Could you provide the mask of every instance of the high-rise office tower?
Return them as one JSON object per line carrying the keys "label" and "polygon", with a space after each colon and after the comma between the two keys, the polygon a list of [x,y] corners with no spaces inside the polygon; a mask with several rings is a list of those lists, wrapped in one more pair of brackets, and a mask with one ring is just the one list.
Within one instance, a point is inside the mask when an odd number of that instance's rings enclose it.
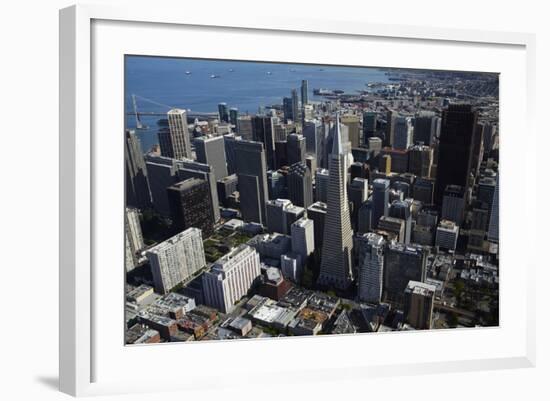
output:
{"label": "high-rise office tower", "polygon": [[477,112],[472,110],[471,105],[450,105],[447,109],[443,111],[440,136],[435,196],[435,204],[442,205],[444,193],[448,185],[457,185],[467,189],[472,160],[473,135],[477,122]]}
{"label": "high-rise office tower", "polygon": [[305,138],[306,142],[306,153],[314,155],[317,163],[319,163],[318,157],[322,144],[321,145],[322,138],[322,126],[319,120],[310,120],[312,121],[305,120],[303,128],[303,134]]}
{"label": "high-rise office tower", "polygon": [[407,285],[404,295],[404,321],[416,329],[432,329],[432,322],[433,306],[436,286],[416,281],[410,281]]}
{"label": "high-rise office tower", "polygon": [[291,234],[291,228],[292,224],[305,216],[306,210],[305,208],[296,205],[290,204],[284,211],[284,218],[286,223],[286,227],[285,234]]}
{"label": "high-rise office tower", "polygon": [[361,233],[367,233],[373,229],[372,220],[373,222],[373,202],[371,197],[364,202],[359,209],[358,214],[357,232]]}
{"label": "high-rise office tower", "polygon": [[177,285],[187,280],[194,274],[206,265],[201,230],[197,228],[192,227],[149,249],[146,253],[146,255],[150,263],[156,293],[165,294]]}
{"label": "high-rise office tower", "polygon": [[305,264],[308,257],[312,254],[315,249],[314,236],[314,224],[313,220],[303,217],[294,222],[291,226],[292,250],[300,255],[302,263]]}
{"label": "high-rise office tower", "polygon": [[141,208],[145,208],[151,206],[151,197],[147,169],[144,158],[139,139],[133,130],[126,130],[125,135],[125,171],[126,205]]}
{"label": "high-rise office tower", "polygon": [[301,99],[302,107],[303,107],[309,103],[308,98],[308,81],[306,80],[302,80],[301,85]]}
{"label": "high-rise office tower", "polygon": [[446,220],[441,220],[436,230],[435,245],[446,250],[454,251],[456,248],[459,232],[459,228],[454,222]]}
{"label": "high-rise office tower", "polygon": [[234,174],[236,171],[235,144],[236,142],[242,140],[243,138],[234,134],[227,134],[223,136],[225,153],[227,165],[228,174]]}
{"label": "high-rise office tower", "polygon": [[236,127],[237,127],[238,123],[238,114],[239,116],[238,108],[234,108],[234,107],[229,109],[229,122]]}
{"label": "high-rise office tower", "polygon": [[315,174],[315,200],[318,201],[325,202],[325,204],[327,200],[329,176],[329,172],[328,169],[318,168]]}
{"label": "high-rise office tower", "polygon": [[373,228],[377,228],[380,217],[388,215],[389,199],[389,187],[390,183],[389,180],[383,179],[375,179],[373,182],[373,193],[372,198],[373,202],[372,219],[371,223]]}
{"label": "high-rise office tower", "polygon": [[363,143],[367,143],[370,138],[376,137],[377,127],[377,112],[370,112],[368,111],[363,113]]}
{"label": "high-rise office tower", "polygon": [[333,146],[329,166],[329,180],[327,202],[327,208],[320,274],[318,281],[321,285],[333,286],[339,289],[347,289],[353,280],[352,252],[353,244],[352,231],[349,212],[349,205],[347,197],[347,165],[345,144],[342,143],[342,137],[340,127],[339,116],[336,114]]}
{"label": "high-rise office tower", "polygon": [[300,120],[299,102],[298,93],[296,89],[292,89],[291,91],[292,109],[292,120],[297,124]]}
{"label": "high-rise office tower", "polygon": [[285,122],[285,123],[289,121],[294,121],[293,110],[293,105],[292,98],[290,97],[284,97],[283,100],[283,114]]}
{"label": "high-rise office tower", "polygon": [[226,123],[230,122],[228,108],[226,103],[223,102],[218,104],[218,115],[221,122],[226,122]]}
{"label": "high-rise office tower", "polygon": [[266,225],[269,232],[275,232],[283,234],[288,234],[287,228],[287,224],[285,211],[292,205],[291,201],[287,199],[274,199],[266,202]]}
{"label": "high-rise office tower", "polygon": [[472,163],[471,168],[475,178],[479,173],[480,166],[483,159],[484,150],[483,145],[483,134],[484,124],[478,122],[475,128],[473,137],[472,154]]}
{"label": "high-rise office tower", "polygon": [[294,133],[287,136],[287,159],[288,165],[305,161],[306,147],[306,141],[303,135]]}
{"label": "high-rise office tower", "polygon": [[242,116],[238,116],[237,118],[236,131],[241,138],[247,140],[253,140],[253,134],[252,117],[249,115]]}
{"label": "high-rise office tower", "polygon": [[274,136],[275,142],[286,142],[289,135],[293,132],[294,128],[295,127],[291,124],[276,123],[275,125],[274,123]]}
{"label": "high-rise office tower", "polygon": [[395,119],[397,118],[397,114],[396,112],[392,110],[388,110],[386,114],[386,125],[385,136],[383,142],[384,147],[389,147],[393,146],[394,137]]}
{"label": "high-rise office tower", "polygon": [[314,233],[315,249],[321,249],[323,242],[324,230],[325,222],[327,211],[327,204],[319,201],[314,203],[307,208],[307,217],[314,221]]}
{"label": "high-rise office tower", "polygon": [[229,199],[232,194],[238,190],[237,186],[238,184],[238,179],[236,174],[231,174],[217,181],[217,189],[219,202],[225,207],[231,207]]}
{"label": "high-rise office tower", "polygon": [[340,122],[348,128],[348,138],[351,143],[351,146],[355,148],[360,146],[361,135],[360,134],[360,120],[359,116],[353,115],[343,115]]}
{"label": "high-rise office tower", "polygon": [[483,131],[482,135],[483,137],[483,141],[484,155],[488,155],[492,149],[493,145],[493,143],[496,131],[496,126],[495,126],[490,123],[484,123],[483,126]]}
{"label": "high-rise office tower", "polygon": [[359,263],[358,296],[361,301],[372,303],[378,303],[381,301],[383,282],[384,260],[384,253],[385,241],[383,237],[375,233],[365,233],[357,237],[357,242],[359,258]]}
{"label": "high-rise office tower", "polygon": [[440,118],[435,116],[435,113],[431,112],[421,112],[415,116],[414,124],[414,128],[413,135],[415,144],[421,142],[425,145],[429,146],[433,144],[434,138],[439,137],[439,131],[441,122]]}
{"label": "high-rise office tower", "polygon": [[312,175],[310,170],[304,162],[301,162],[291,165],[287,177],[288,191],[289,199],[296,205],[306,208],[310,206],[313,202]]}
{"label": "high-rise office tower", "polygon": [[149,178],[150,188],[154,211],[165,217],[170,217],[170,210],[168,201],[168,197],[166,189],[178,181],[177,174],[177,170],[173,159],[160,156],[155,156],[151,154],[146,154],[145,159]]}
{"label": "high-rise office tower", "polygon": [[351,204],[351,221],[353,229],[357,229],[359,210],[363,203],[367,200],[368,196],[368,180],[364,178],[354,178],[351,183],[349,187],[349,200]]}
{"label": "high-rise office tower", "polygon": [[125,261],[126,271],[130,271],[133,270],[137,263],[137,257],[136,253],[145,247],[139,218],[139,210],[132,208],[126,208],[125,215]]}
{"label": "high-rise office tower", "polygon": [[396,218],[403,220],[405,224],[405,233],[404,240],[399,242],[403,242],[406,244],[410,243],[412,230],[412,217],[411,204],[407,201],[393,201],[389,209],[388,216]]}
{"label": "high-rise office tower", "polygon": [[493,242],[498,243],[499,239],[499,175],[497,175],[496,180],[496,184],[491,207],[491,215],[489,221],[488,237],[489,241]]}
{"label": "high-rise office tower", "polygon": [[396,149],[406,150],[410,147],[412,143],[413,129],[411,118],[407,117],[400,116],[395,118],[394,125],[394,134],[393,147]]}
{"label": "high-rise office tower", "polygon": [[168,197],[173,225],[177,231],[182,231],[190,227],[195,227],[201,229],[203,236],[208,237],[213,233],[214,219],[211,203],[210,190],[208,183],[204,180],[196,178],[190,178],[173,185],[167,189]]}
{"label": "high-rise office tower", "polygon": [[274,164],[276,169],[280,169],[288,165],[288,144],[286,140],[282,141],[275,141]]}
{"label": "high-rise office tower", "polygon": [[203,136],[195,139],[195,146],[197,161],[201,163],[210,165],[217,181],[228,175],[226,162],[224,142],[224,136]]}
{"label": "high-rise office tower", "polygon": [[433,161],[433,149],[428,146],[422,145],[417,144],[410,148],[408,153],[409,157],[409,166],[408,171],[413,174],[420,177],[426,178],[430,178]]}
{"label": "high-rise office tower", "polygon": [[161,149],[161,154],[164,156],[176,159],[181,159],[186,158],[191,159],[192,155],[189,131],[187,121],[187,114],[185,110],[177,109],[172,109],[167,112],[169,127],[168,132],[159,133],[159,141]]}
{"label": "high-rise office tower", "polygon": [[413,185],[413,199],[420,201],[426,205],[432,205],[433,203],[434,181],[430,179],[426,178],[418,178]]}
{"label": "high-rise office tower", "polygon": [[256,116],[252,118],[253,136],[253,141],[260,142],[264,145],[265,157],[268,169],[275,169],[274,149],[275,150],[274,118],[267,116]]}
{"label": "high-rise office tower", "polygon": [[277,199],[281,198],[284,199],[288,198],[287,180],[287,176],[280,171],[270,170],[267,173],[268,193],[270,199]]}
{"label": "high-rise office tower", "polygon": [[385,256],[384,290],[383,291],[385,300],[395,306],[402,306],[403,302],[403,296],[409,280],[424,282],[426,277],[426,254],[422,246],[414,244],[407,245],[397,242],[393,242],[388,245]]}
{"label": "high-rise office tower", "polygon": [[209,271],[205,272],[202,277],[204,297],[207,305],[215,308],[224,313],[230,312],[234,307],[235,302],[247,293],[257,278],[261,275],[259,254],[255,249],[247,245],[242,244],[215,262]]}
{"label": "high-rise office tower", "polygon": [[177,176],[180,181],[190,178],[198,178],[207,182],[208,184],[211,202],[211,206],[215,222],[220,221],[219,201],[217,191],[217,182],[211,166],[206,164],[200,163],[196,161],[188,159],[174,160],[177,170]]}
{"label": "high-rise office tower", "polygon": [[458,226],[462,225],[463,220],[464,216],[465,206],[465,195],[464,188],[456,185],[448,185],[445,190],[443,198],[441,213],[441,219],[449,220],[455,222]]}
{"label": "high-rise office tower", "polygon": [[[398,173],[407,173],[409,166],[409,161],[408,157],[409,153],[408,150],[394,149],[387,148],[383,148],[380,155],[387,155],[391,156],[391,171]],[[380,170],[383,171],[383,169]]]}
{"label": "high-rise office tower", "polygon": [[[496,179],[491,177],[484,177],[479,180],[477,191],[477,200],[481,201],[487,205],[488,215],[489,218],[487,222],[488,223],[490,219],[492,211],[492,205],[496,188]],[[488,225],[484,228],[487,229]]]}
{"label": "high-rise office tower", "polygon": [[235,153],[236,171],[238,178],[238,183],[241,205],[241,211],[244,221],[255,222],[262,224],[266,224],[265,204],[268,199],[266,158],[263,143],[257,142],[240,140],[235,142]]}

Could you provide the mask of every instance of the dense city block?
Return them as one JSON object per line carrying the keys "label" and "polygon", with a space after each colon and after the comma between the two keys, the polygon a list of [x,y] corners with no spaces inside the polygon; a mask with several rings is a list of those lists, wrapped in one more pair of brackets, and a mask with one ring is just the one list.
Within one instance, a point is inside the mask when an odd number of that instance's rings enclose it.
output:
{"label": "dense city block", "polygon": [[[135,344],[274,337],[499,326],[499,83],[497,74],[419,70],[376,69],[379,81],[367,80],[354,90],[338,88],[338,83],[357,68],[281,65],[277,71],[266,71],[263,63],[249,63],[248,67],[263,74],[262,80],[276,80],[280,70],[296,82],[275,104],[263,105],[258,97],[258,111],[239,110],[230,93],[239,89],[238,78],[220,89],[218,108],[196,112],[182,101],[174,100],[178,106],[149,112],[138,94],[126,94],[131,101],[126,111],[125,150],[126,203],[125,208],[126,344]],[[238,66],[216,75],[199,70],[182,71],[182,79],[220,82],[238,76]],[[311,87],[307,77],[321,75],[334,81],[333,87]],[[148,147],[142,145],[147,134]]]}

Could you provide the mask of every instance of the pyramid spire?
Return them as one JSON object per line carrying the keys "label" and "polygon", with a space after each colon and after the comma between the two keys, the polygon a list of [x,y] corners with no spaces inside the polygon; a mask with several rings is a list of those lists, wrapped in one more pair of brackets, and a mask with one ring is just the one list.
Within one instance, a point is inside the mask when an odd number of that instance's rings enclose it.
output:
{"label": "pyramid spire", "polygon": [[343,152],[342,142],[342,138],[340,126],[340,122],[339,113],[337,112],[335,117],[334,130],[333,144],[331,153],[334,155],[342,154]]}

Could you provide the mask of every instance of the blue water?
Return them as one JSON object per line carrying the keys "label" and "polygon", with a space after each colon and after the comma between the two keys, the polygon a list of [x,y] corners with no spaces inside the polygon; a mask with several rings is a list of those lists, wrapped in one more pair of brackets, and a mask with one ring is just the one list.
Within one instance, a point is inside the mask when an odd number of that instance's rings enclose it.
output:
{"label": "blue water", "polygon": [[[282,98],[290,96],[291,89],[299,89],[303,78],[309,81],[309,98],[313,100],[322,100],[313,95],[313,88],[339,89],[351,94],[365,89],[368,82],[387,82],[387,77],[382,70],[374,68],[347,67],[227,61],[127,56],[125,69],[126,111],[132,111],[131,95],[136,93],[138,111],[165,112],[172,106],[198,112],[216,112],[218,103],[225,102],[230,107],[237,107],[241,113],[256,113],[259,107],[282,103]],[[157,142],[156,132],[158,128],[156,122],[160,117],[143,117],[142,121],[150,128],[138,131],[144,151]],[[127,116],[127,128],[135,128],[135,118],[132,116]],[[149,103],[140,97],[149,99],[159,104]],[[215,79],[209,78],[212,74],[221,76]],[[190,71],[191,75],[186,75],[185,71]]]}

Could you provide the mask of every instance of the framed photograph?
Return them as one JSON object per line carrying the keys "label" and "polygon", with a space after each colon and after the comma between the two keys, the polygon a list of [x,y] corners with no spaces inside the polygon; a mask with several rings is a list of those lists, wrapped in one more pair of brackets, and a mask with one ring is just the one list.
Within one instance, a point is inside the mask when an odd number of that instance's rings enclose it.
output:
{"label": "framed photograph", "polygon": [[358,381],[383,375],[528,367],[535,365],[534,312],[528,305],[534,297],[532,243],[516,227],[535,220],[527,189],[534,185],[530,157],[522,144],[533,139],[534,36],[527,34],[377,25],[340,21],[203,17],[156,9],[118,9],[102,6],[74,6],[60,11],[60,213],[60,389],[72,396],[135,392],[235,387],[242,375],[257,383],[269,383],[274,373],[303,383],[351,378]]}

